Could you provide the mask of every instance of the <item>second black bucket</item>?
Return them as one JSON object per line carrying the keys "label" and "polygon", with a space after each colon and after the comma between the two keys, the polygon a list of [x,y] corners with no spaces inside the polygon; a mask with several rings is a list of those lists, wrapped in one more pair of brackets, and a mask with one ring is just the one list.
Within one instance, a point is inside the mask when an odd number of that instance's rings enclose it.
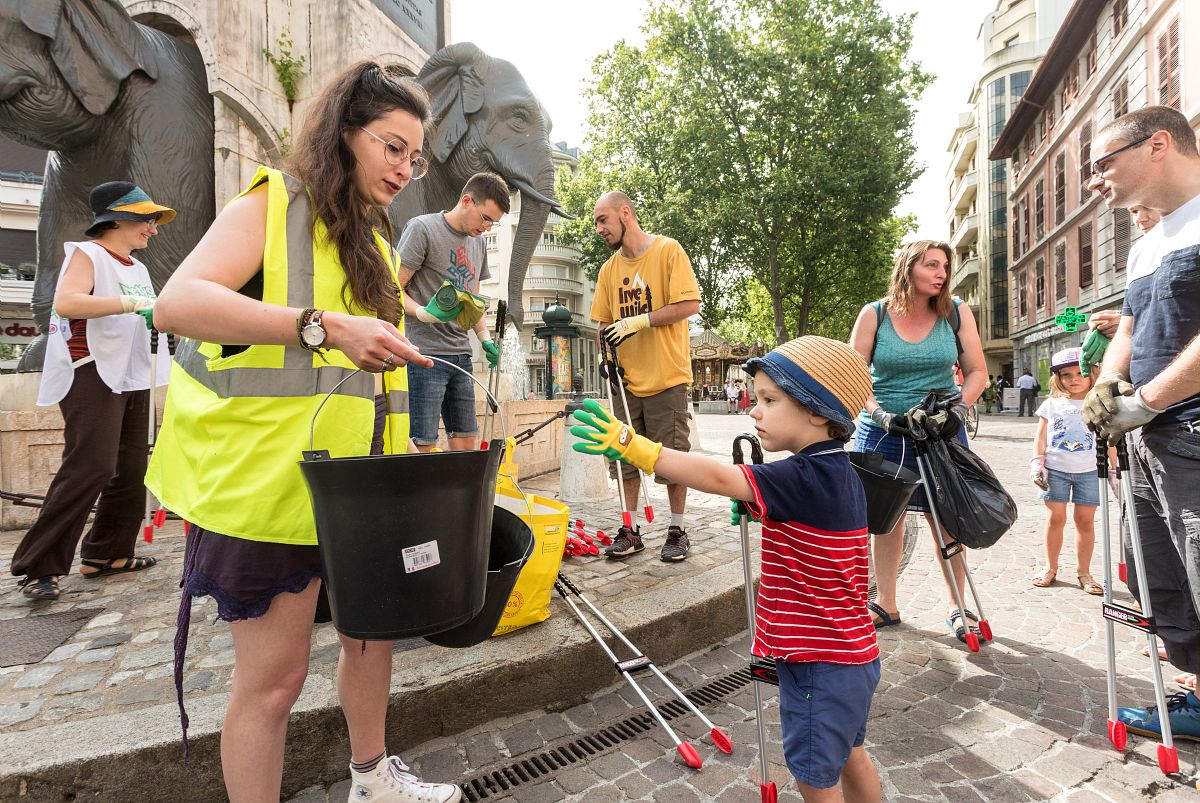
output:
{"label": "second black bucket", "polygon": [[516,515],[500,507],[496,507],[493,512],[490,552],[484,606],[476,616],[455,628],[425,636],[430,643],[449,648],[465,648],[475,646],[490,638],[498,626],[521,571],[532,554],[535,541],[530,527]]}
{"label": "second black bucket", "polygon": [[334,624],[339,632],[354,639],[387,640],[431,634],[456,627],[475,617],[483,607],[489,560],[496,476],[504,444],[495,439],[486,450],[344,458],[314,458],[310,452],[299,465],[310,491]]}
{"label": "second black bucket", "polygon": [[919,477],[911,470],[886,460],[878,452],[850,452],[849,457],[863,484],[867,501],[868,531],[873,534],[886,534],[891,532],[901,518],[914,492],[920,485]]}

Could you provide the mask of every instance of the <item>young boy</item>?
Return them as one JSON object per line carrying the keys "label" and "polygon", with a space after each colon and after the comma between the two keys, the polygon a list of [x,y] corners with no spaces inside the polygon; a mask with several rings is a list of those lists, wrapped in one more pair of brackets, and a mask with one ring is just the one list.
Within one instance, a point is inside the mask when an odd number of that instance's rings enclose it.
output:
{"label": "young boy", "polygon": [[674,483],[747,502],[753,517],[762,519],[762,565],[753,653],[777,660],[785,757],[805,801],[880,801],[879,777],[863,746],[871,698],[880,676],[879,652],[867,602],[867,520],[865,493],[843,447],[872,387],[865,360],[847,344],[809,335],[786,343],[764,357],[750,360],[744,369],[755,377],[758,402],[750,413],[764,450],[793,452],[793,457],[768,464],[733,466],[667,448],[633,432],[590,399],[574,417],[585,425],[571,428],[582,440],[574,449],[622,460]]}

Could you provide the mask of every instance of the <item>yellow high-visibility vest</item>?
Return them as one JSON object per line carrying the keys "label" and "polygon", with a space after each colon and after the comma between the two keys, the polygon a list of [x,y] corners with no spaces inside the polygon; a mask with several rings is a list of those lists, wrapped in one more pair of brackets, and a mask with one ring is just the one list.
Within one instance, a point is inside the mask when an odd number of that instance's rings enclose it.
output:
{"label": "yellow high-visibility vest", "polygon": [[[332,457],[369,455],[374,419],[374,374],[359,373],[341,351],[326,350],[324,359],[298,345],[255,345],[223,358],[219,344],[186,339],[180,342],[173,365],[162,425],[147,472],[146,485],[165,506],[183,518],[213,532],[258,541],[304,545],[316,545],[317,539],[309,493],[297,463],[310,447],[310,426],[317,408],[334,387],[349,377],[325,402],[312,430],[313,448],[327,450]],[[300,181],[279,171],[261,166],[243,195],[265,183],[268,198],[263,270],[263,301],[271,304],[365,315],[343,299],[345,276],[336,248],[319,219],[314,219],[308,193]],[[405,453],[409,436],[407,371],[402,368],[383,374],[386,408],[385,453]],[[377,233],[376,240],[394,278],[398,261],[391,246]]]}

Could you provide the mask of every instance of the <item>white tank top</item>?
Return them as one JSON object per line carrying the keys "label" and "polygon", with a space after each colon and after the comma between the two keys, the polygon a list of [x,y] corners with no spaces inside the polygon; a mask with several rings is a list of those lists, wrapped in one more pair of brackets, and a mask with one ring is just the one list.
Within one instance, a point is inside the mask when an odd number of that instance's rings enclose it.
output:
{"label": "white tank top", "polygon": [[[114,393],[149,389],[151,372],[150,335],[143,318],[134,312],[89,319],[86,330],[89,351],[95,361],[99,376]],[[93,241],[64,243],[65,257],[57,280],[60,287],[76,249],[91,258],[94,269],[93,294],[99,298],[133,294],[154,299],[155,295],[146,266],[135,258],[132,265],[124,265],[99,244]],[[70,334],[70,321],[52,309],[38,401],[39,406],[55,405],[68,393],[73,381],[74,369],[67,344]],[[165,337],[160,334],[159,355],[155,385],[166,385],[171,363]]]}

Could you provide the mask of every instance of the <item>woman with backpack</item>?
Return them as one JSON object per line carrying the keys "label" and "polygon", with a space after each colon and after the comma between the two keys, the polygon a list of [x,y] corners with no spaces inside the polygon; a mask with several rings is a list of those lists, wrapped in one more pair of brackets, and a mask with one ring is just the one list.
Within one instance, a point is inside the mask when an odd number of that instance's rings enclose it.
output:
{"label": "woman with backpack", "polygon": [[[975,321],[969,306],[950,296],[953,251],[947,243],[921,239],[904,245],[897,254],[886,297],[861,308],[849,341],[871,366],[873,392],[856,422],[855,451],[879,451],[884,458],[917,472],[914,444],[904,431],[905,414],[933,391],[956,392],[954,365],[959,362],[963,373],[962,402],[955,409],[959,426],[955,436],[966,446],[966,434],[961,425],[967,407],[977,400],[987,381],[986,365]],[[904,516],[890,533],[874,534],[872,551],[878,598],[870,604],[876,628],[900,624],[901,618],[896,600],[896,585],[903,548],[902,534],[904,523]],[[972,623],[961,619],[947,577],[946,594],[950,614],[946,624],[962,642]],[[915,491],[907,510],[924,512],[931,525],[929,503],[922,489]],[[954,580],[961,596],[965,596],[965,574],[960,561],[954,561]],[[967,621],[975,618],[971,611],[965,611]]]}

